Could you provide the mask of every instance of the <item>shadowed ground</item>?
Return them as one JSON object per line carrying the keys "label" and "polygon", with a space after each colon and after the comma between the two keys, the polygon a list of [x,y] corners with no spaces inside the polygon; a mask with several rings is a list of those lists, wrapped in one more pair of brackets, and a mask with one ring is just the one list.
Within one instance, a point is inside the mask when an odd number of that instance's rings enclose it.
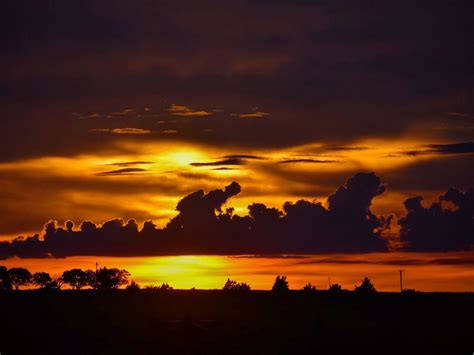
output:
{"label": "shadowed ground", "polygon": [[122,290],[98,295],[92,291],[73,291],[53,292],[23,291],[0,294],[0,311],[1,317],[0,350],[2,355],[17,353],[52,354],[152,354],[156,353],[203,354],[297,354],[301,353],[346,354],[382,353],[471,354],[474,348],[474,321],[474,294],[435,293],[403,294],[380,293],[366,296],[349,293],[332,295],[324,292],[306,294],[300,291],[292,291],[284,295],[275,295],[268,291],[254,291],[246,293],[225,293],[221,291],[179,291],[163,292],[148,290],[132,292]]}

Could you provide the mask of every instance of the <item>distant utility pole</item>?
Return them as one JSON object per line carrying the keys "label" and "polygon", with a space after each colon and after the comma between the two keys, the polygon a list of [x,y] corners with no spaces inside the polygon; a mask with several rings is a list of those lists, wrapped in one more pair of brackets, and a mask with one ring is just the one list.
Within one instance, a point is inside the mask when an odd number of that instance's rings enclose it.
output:
{"label": "distant utility pole", "polygon": [[332,285],[331,286],[331,281],[330,276],[328,276],[328,280],[329,288],[330,289]]}
{"label": "distant utility pole", "polygon": [[404,270],[399,270],[400,280],[400,292],[403,292],[403,275],[402,277]]}

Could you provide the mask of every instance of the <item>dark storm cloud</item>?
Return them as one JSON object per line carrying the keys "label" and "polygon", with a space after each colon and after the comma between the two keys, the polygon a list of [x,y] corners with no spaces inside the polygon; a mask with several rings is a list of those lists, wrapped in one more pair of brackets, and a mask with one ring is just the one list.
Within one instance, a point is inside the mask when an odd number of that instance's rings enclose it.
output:
{"label": "dark storm cloud", "polygon": [[[178,117],[195,119],[183,133],[183,138],[190,141],[256,147],[282,147],[317,141],[349,143],[363,137],[387,137],[399,135],[416,123],[429,126],[447,112],[461,112],[472,116],[472,48],[468,35],[472,30],[469,1],[458,1],[454,4],[428,1],[400,5],[396,1],[347,3],[339,1],[262,3],[251,1],[232,2],[202,1],[197,5],[192,2],[145,1],[123,2],[101,0],[66,3],[48,1],[41,3],[25,0],[10,2],[2,8],[4,17],[0,24],[2,43],[0,65],[4,74],[0,86],[2,108],[6,111],[1,120],[0,160],[11,160],[17,157],[71,154],[95,150],[104,145],[100,137],[84,137],[83,131],[90,129],[89,122],[101,119],[67,120],[73,112],[114,113],[114,119],[130,118],[136,114],[130,109],[158,105],[158,112]],[[271,113],[270,119],[237,119],[228,115],[235,112],[251,115]],[[20,130],[24,138],[22,146],[12,151],[17,138],[7,133]],[[472,132],[463,131],[452,133],[472,140]],[[213,128],[214,135],[203,134],[203,128]],[[206,115],[206,117],[188,117],[176,115]],[[224,109],[226,113],[214,112],[213,108]],[[140,137],[145,140],[157,137]]]}

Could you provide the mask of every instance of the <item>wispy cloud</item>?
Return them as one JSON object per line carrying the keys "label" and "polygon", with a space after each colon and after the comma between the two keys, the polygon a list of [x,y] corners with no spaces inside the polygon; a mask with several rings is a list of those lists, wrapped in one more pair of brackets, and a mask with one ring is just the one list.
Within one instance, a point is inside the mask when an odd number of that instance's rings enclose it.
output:
{"label": "wispy cloud", "polygon": [[102,128],[91,129],[88,131],[93,132],[101,132],[117,134],[147,134],[151,133],[151,131],[146,129],[136,128],[126,127],[128,128],[112,128],[114,129]]}
{"label": "wispy cloud", "polygon": [[129,162],[120,162],[107,164],[107,165],[112,166],[126,166],[143,165],[154,164],[154,162],[146,161],[133,161]]}
{"label": "wispy cloud", "polygon": [[78,118],[81,119],[88,119],[101,118],[102,116],[102,115],[96,112],[95,112],[88,114],[83,114],[74,112],[73,115]]}
{"label": "wispy cloud", "polygon": [[474,142],[462,142],[464,143],[442,144],[433,144],[423,145],[418,149],[409,150],[403,151],[397,154],[392,154],[388,157],[409,156],[414,156],[434,154],[446,155],[451,154],[469,154],[474,153]]}
{"label": "wispy cloud", "polygon": [[242,154],[238,154],[234,155],[226,155],[222,158],[229,159],[241,159],[258,160],[266,160],[267,158],[261,156]]}
{"label": "wispy cloud", "polygon": [[138,175],[141,173],[147,172],[148,170],[141,168],[122,168],[124,169],[119,169],[110,171],[102,172],[95,175],[100,176],[110,176],[129,175]]}
{"label": "wispy cloud", "polygon": [[178,132],[178,130],[172,129],[169,129],[165,130],[161,130],[160,133],[165,134],[177,134]]}
{"label": "wispy cloud", "polygon": [[186,106],[182,105],[173,104],[168,108],[168,112],[173,115],[180,116],[207,116],[212,115],[212,112],[204,111],[206,110],[196,110]]}
{"label": "wispy cloud", "polygon": [[110,115],[114,115],[123,116],[127,115],[137,110],[135,109],[137,108],[126,108],[121,111],[115,112],[110,113]]}
{"label": "wispy cloud", "polygon": [[280,164],[299,163],[315,163],[319,164],[326,163],[336,163],[340,161],[334,160],[329,160],[309,159],[305,158],[303,159],[284,159],[277,162]]}
{"label": "wispy cloud", "polygon": [[270,115],[271,114],[266,112],[260,111],[256,111],[258,112],[246,113],[239,113],[241,114],[235,113],[234,113],[230,115],[234,117],[245,118],[263,118]]}
{"label": "wispy cloud", "polygon": [[217,161],[211,162],[194,162],[189,165],[197,167],[206,166],[214,166],[233,165],[245,165],[245,161],[243,159],[235,158],[228,158],[230,159],[225,159]]}
{"label": "wispy cloud", "polygon": [[467,113],[461,112],[447,112],[446,114],[450,116],[453,116],[461,118],[474,118],[474,116],[471,115]]}

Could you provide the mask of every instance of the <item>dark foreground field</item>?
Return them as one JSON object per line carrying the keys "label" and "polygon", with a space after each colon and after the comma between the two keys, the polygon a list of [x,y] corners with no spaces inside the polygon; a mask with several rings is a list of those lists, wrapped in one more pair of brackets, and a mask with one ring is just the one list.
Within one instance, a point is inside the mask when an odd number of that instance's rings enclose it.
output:
{"label": "dark foreground field", "polygon": [[184,291],[160,292],[143,290],[134,293],[122,291],[99,295],[92,291],[51,293],[24,291],[0,294],[0,354],[4,355],[20,353],[43,354],[298,354],[364,354],[368,353],[387,354],[472,354],[474,350],[474,294],[422,294],[406,295],[381,293],[364,297],[352,293],[335,295],[325,293],[307,294],[295,291],[279,296],[262,290],[241,294],[227,294],[220,291]]}

